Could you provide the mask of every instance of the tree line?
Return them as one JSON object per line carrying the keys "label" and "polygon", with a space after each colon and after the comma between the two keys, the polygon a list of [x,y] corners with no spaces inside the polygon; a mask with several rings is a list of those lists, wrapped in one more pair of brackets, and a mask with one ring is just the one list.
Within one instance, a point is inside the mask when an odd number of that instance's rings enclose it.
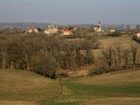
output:
{"label": "tree line", "polygon": [[139,68],[140,66],[140,62],[139,47],[137,44],[132,44],[128,47],[125,47],[123,46],[119,43],[113,47],[108,48],[103,51],[102,52],[102,53],[96,66],[96,70],[93,70],[93,74],[100,74],[109,72],[114,71],[124,70],[131,69]]}
{"label": "tree line", "polygon": [[[99,43],[97,40],[93,39],[86,38],[78,42],[71,42],[62,37],[56,36],[49,37],[43,34],[17,34],[9,35],[1,34],[0,37],[0,69],[10,69],[23,70],[27,70],[32,71],[41,75],[46,76],[52,78],[56,78],[56,70],[59,69],[74,69],[74,68],[94,63],[94,57],[89,50],[93,49],[98,48]],[[85,54],[81,54],[81,50],[85,50],[86,52]]]}

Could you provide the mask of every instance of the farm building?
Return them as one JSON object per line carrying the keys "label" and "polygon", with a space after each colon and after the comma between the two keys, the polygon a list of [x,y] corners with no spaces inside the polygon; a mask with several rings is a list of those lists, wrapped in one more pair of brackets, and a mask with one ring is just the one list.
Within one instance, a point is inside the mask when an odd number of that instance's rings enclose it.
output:
{"label": "farm building", "polygon": [[63,29],[62,31],[62,35],[66,36],[65,35],[67,36],[68,35],[73,35],[73,34],[72,30],[68,29]]}
{"label": "farm building", "polygon": [[39,33],[39,30],[36,28],[30,28],[26,30],[26,33]]}

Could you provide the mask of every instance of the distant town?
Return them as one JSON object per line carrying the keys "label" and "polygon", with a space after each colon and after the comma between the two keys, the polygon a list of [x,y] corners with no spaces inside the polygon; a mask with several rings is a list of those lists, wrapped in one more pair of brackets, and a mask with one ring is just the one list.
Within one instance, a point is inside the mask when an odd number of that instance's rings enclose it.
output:
{"label": "distant town", "polygon": [[84,24],[68,25],[61,25],[45,23],[0,23],[0,29],[13,29],[15,28],[23,30],[26,33],[43,33],[48,35],[53,34],[59,33],[60,35],[65,36],[74,35],[74,31],[75,31],[81,28],[85,29],[89,29],[93,31],[92,32],[100,33],[105,34],[109,33],[120,32],[124,34],[126,33],[129,34],[134,34],[138,36],[139,38],[140,30],[140,25],[127,25],[123,24],[119,25],[112,24],[114,25],[108,25],[102,24],[100,21],[95,24]]}

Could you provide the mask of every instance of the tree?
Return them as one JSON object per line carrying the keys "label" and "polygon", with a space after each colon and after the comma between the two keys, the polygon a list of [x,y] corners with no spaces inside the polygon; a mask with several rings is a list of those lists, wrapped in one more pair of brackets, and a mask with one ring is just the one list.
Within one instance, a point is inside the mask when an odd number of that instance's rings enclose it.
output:
{"label": "tree", "polygon": [[134,69],[136,66],[137,57],[138,47],[136,44],[132,44],[131,46],[131,50],[132,60],[132,65]]}
{"label": "tree", "polygon": [[123,51],[122,48],[121,43],[117,43],[115,47],[114,48],[114,55],[115,67],[118,71],[119,70],[122,64],[122,59],[123,61],[122,56]]}
{"label": "tree", "polygon": [[14,39],[16,40],[11,40],[13,41],[9,42],[7,49],[8,58],[9,64],[9,68],[21,69],[25,69],[25,61],[23,51],[21,44],[18,39]]}
{"label": "tree", "polygon": [[45,77],[53,78],[52,77],[52,75],[54,79],[54,76],[56,68],[56,60],[52,57],[54,56],[51,56],[48,52],[40,51],[38,53],[37,52],[35,56],[34,54],[31,58],[31,63],[32,67],[31,65],[32,71],[33,71],[44,76]]}
{"label": "tree", "polygon": [[104,51],[102,53],[104,59],[106,64],[107,64],[109,70],[110,70],[113,64],[113,49],[111,48],[109,48]]}
{"label": "tree", "polygon": [[86,54],[84,58],[85,64],[89,64],[89,65],[94,63],[94,57],[92,53],[88,50],[87,49]]}
{"label": "tree", "polygon": [[131,63],[130,59],[131,55],[129,54],[131,53],[130,49],[124,49],[123,53],[124,65],[126,68],[127,70],[129,63],[130,61]]}
{"label": "tree", "polygon": [[84,59],[84,55],[81,54],[79,49],[76,50],[76,55],[75,62],[77,66],[81,66],[85,65]]}

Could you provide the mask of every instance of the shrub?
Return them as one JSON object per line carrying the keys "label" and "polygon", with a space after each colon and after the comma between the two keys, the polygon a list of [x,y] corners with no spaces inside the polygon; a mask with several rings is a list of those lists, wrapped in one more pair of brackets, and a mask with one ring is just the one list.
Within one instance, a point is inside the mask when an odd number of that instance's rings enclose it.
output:
{"label": "shrub", "polygon": [[89,65],[94,63],[94,56],[92,55],[86,55],[84,58],[85,64],[89,64]]}
{"label": "shrub", "polygon": [[108,35],[108,36],[117,37],[121,36],[121,33],[119,32],[114,32],[109,34]]}
{"label": "shrub", "polygon": [[140,38],[136,37],[138,36],[133,36],[132,39],[138,42],[139,44],[140,42]]}
{"label": "shrub", "polygon": [[56,79],[57,77],[55,70],[47,70],[49,69],[42,67],[44,66],[39,65],[35,67],[34,71],[38,74],[42,75],[42,76],[51,78],[52,79]]}
{"label": "shrub", "polygon": [[95,69],[92,69],[91,71],[91,75],[98,75],[106,73],[110,72],[109,71],[106,67],[99,67]]}

